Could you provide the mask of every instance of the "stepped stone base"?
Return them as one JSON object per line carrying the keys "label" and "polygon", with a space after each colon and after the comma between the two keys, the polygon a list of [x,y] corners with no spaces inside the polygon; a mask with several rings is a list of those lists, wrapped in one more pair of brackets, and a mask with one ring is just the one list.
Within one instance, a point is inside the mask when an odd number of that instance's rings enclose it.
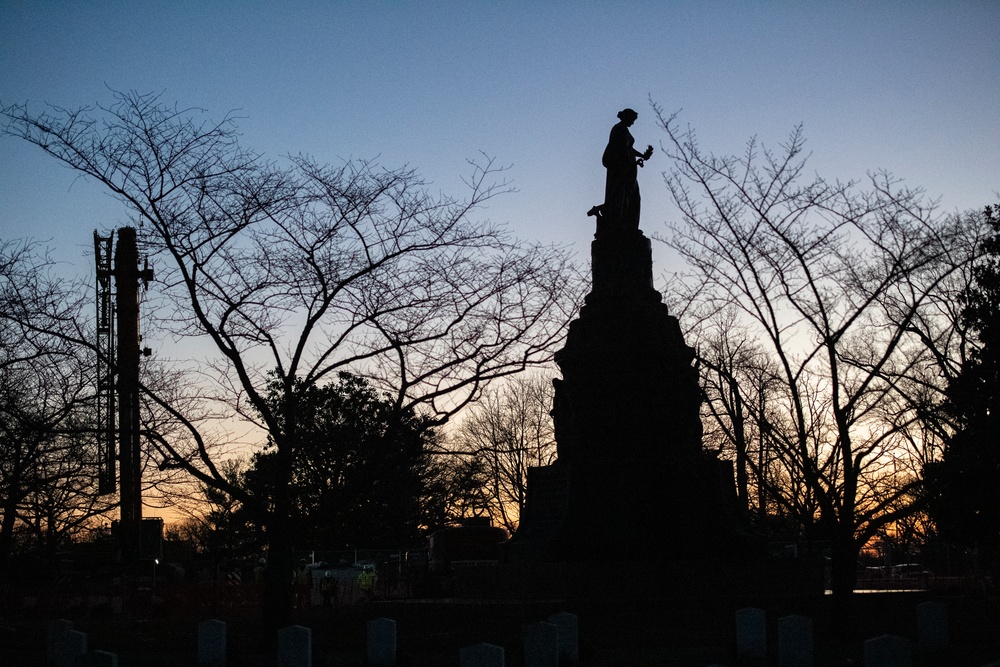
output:
{"label": "stepped stone base", "polygon": [[700,415],[701,393],[692,349],[685,344],[677,319],[670,315],[652,284],[651,243],[639,230],[599,229],[592,246],[593,286],[578,319],[571,324],[565,347],[555,357],[564,378],[555,381],[554,420],[558,459],[553,465],[530,470],[525,512],[510,546],[509,558],[561,562],[599,560],[613,552],[628,561],[694,559],[735,549],[735,492],[731,472],[714,456],[703,451]]}

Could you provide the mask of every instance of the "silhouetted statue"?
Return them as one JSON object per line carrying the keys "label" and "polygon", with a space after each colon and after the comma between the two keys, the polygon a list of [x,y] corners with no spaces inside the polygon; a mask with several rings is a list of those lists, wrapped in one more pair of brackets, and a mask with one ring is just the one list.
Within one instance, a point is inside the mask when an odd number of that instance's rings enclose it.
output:
{"label": "silhouetted statue", "polygon": [[628,129],[639,116],[634,110],[627,108],[616,114],[621,121],[614,125],[610,133],[609,140],[601,161],[607,170],[605,200],[602,205],[594,206],[588,212],[588,216],[597,216],[600,222],[621,229],[638,229],[640,212],[640,196],[637,181],[637,167],[641,167],[651,156],[653,152],[652,146],[647,146],[646,152],[640,153],[634,149],[634,139]]}
{"label": "silhouetted statue", "polygon": [[[670,314],[653,284],[652,245],[639,228],[638,167],[653,154],[652,146],[639,154],[629,130],[637,118],[635,110],[624,109],[612,131],[602,161],[607,170],[606,201],[589,212],[597,218],[597,232],[591,244],[592,285],[567,333],[564,347],[553,355],[563,377],[555,382],[552,414],[558,458],[550,465],[529,468],[525,504],[517,531],[507,549],[510,560],[564,562],[601,560],[611,547],[626,561],[646,563],[670,560],[685,564],[664,575],[687,585],[687,572],[700,573],[699,591],[710,581],[728,585],[717,567],[699,565],[707,560],[742,553],[737,534],[738,510],[732,471],[702,446],[701,393],[694,349],[686,345],[678,319]],[[639,574],[625,574],[636,596],[660,589],[645,586]],[[593,592],[592,581],[580,579],[585,597]]]}

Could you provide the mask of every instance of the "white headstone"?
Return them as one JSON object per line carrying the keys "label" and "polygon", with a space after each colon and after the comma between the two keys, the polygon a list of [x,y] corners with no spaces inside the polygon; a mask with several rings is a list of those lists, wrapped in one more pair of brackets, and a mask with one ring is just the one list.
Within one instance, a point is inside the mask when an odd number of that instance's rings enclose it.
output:
{"label": "white headstone", "polygon": [[225,622],[213,619],[209,619],[199,623],[198,630],[197,664],[201,667],[225,667],[227,656],[227,626]]}
{"label": "white headstone", "polygon": [[778,619],[778,667],[814,667],[814,644],[812,622],[809,618],[797,615],[791,615]]}
{"label": "white headstone", "polygon": [[367,665],[374,667],[393,667],[396,663],[397,641],[397,626],[394,620],[386,618],[378,618],[367,622]]}
{"label": "white headstone", "polygon": [[74,629],[72,621],[64,619],[58,619],[49,626],[47,634],[47,643],[46,664],[50,665],[54,663],[57,647],[62,640],[63,633]]}
{"label": "white headstone", "polygon": [[460,650],[459,657],[460,667],[505,667],[504,649],[502,647],[485,643],[480,643]]}
{"label": "white headstone", "polygon": [[761,659],[766,658],[767,651],[766,612],[762,609],[749,607],[737,610],[735,615],[737,658]]}
{"label": "white headstone", "polygon": [[55,643],[52,664],[56,667],[73,667],[79,657],[87,653],[87,634],[70,629],[62,632]]}
{"label": "white headstone", "polygon": [[559,664],[562,667],[569,665],[577,665],[579,661],[579,640],[578,617],[574,614],[566,612],[559,612],[548,617],[548,622],[557,626],[558,630]]}
{"label": "white headstone", "polygon": [[918,649],[925,653],[934,653],[946,650],[949,645],[949,636],[947,611],[943,604],[933,601],[927,601],[917,606],[917,619],[918,623],[917,640]]}
{"label": "white headstone", "polygon": [[867,640],[864,644],[864,667],[912,667],[912,650],[909,641],[904,638],[893,635],[883,635]]}
{"label": "white headstone", "polygon": [[311,629],[300,626],[289,626],[278,631],[278,667],[312,667],[312,654]]}
{"label": "white headstone", "polygon": [[555,624],[546,621],[523,626],[524,662],[525,667],[559,667],[559,629]]}

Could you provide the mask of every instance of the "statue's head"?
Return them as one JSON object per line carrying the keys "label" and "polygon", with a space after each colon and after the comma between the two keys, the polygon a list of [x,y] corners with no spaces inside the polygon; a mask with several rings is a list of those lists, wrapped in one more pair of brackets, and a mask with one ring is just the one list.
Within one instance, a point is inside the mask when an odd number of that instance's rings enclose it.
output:
{"label": "statue's head", "polygon": [[636,120],[638,116],[637,112],[630,108],[626,108],[619,112],[618,111],[617,117],[621,120],[630,124]]}

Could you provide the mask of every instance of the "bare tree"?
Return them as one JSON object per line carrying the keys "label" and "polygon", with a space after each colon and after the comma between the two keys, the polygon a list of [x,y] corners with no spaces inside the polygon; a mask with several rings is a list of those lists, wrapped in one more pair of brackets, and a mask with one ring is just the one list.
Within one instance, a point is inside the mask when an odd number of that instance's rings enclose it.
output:
{"label": "bare tree", "polygon": [[532,466],[544,466],[552,463],[556,456],[554,431],[550,411],[552,406],[553,390],[551,378],[539,373],[516,376],[484,393],[483,397],[467,411],[455,433],[453,446],[455,451],[473,456],[482,467],[486,493],[489,500],[489,512],[494,521],[512,533],[516,531],[526,499],[527,470]]}
{"label": "bare tree", "polygon": [[84,332],[80,300],[75,286],[61,281],[52,272],[52,262],[35,243],[0,240],[0,432],[0,568],[5,569],[13,552],[26,550],[51,554],[94,517],[114,506],[114,499],[98,495],[96,442],[93,433],[93,381],[90,362],[83,349],[71,342]]}
{"label": "bare tree", "polygon": [[441,515],[436,525],[454,525],[471,518],[493,517],[489,480],[489,473],[484,462],[476,457],[457,455],[453,452],[447,450],[437,454],[435,464],[436,475],[428,484],[431,493],[440,500]]}
{"label": "bare tree", "polygon": [[[210,557],[218,564],[240,560],[256,562],[266,543],[261,526],[257,521],[258,517],[230,494],[214,486],[200,483],[188,483],[186,499],[170,493],[169,499],[177,501],[171,506],[188,517],[171,526],[171,531],[192,542],[199,552]],[[236,458],[227,460],[220,466],[225,476],[236,487],[244,487],[244,476],[249,466],[249,461]]]}
{"label": "bare tree", "polygon": [[738,312],[728,309],[705,322],[705,326],[694,332],[699,336],[696,350],[705,400],[702,405],[704,430],[703,443],[707,449],[713,449],[734,462],[736,476],[737,498],[741,507],[763,523],[769,515],[780,515],[792,509],[776,504],[781,500],[769,494],[769,487],[782,484],[778,455],[770,441],[770,431],[761,425],[779,420],[774,412],[775,394],[780,388],[778,369],[764,349],[752,339],[751,333],[738,326]]}
{"label": "bare tree", "polygon": [[[392,395],[398,410],[417,409],[440,424],[477,397],[490,382],[548,360],[562,339],[576,303],[571,265],[564,250],[515,240],[500,226],[471,217],[490,199],[510,189],[491,159],[472,165],[465,200],[430,194],[414,170],[385,168],[361,160],[330,167],[303,156],[289,158],[280,166],[240,147],[232,116],[218,123],[203,121],[200,111],[164,106],[155,95],[116,94],[114,104],[74,110],[52,108],[36,113],[20,105],[5,108],[6,132],[26,140],[106,187],[141,221],[140,239],[156,265],[159,306],[154,312],[154,327],[202,350],[187,381],[218,417],[237,417],[258,426],[275,443],[277,476],[287,479],[299,434],[297,387],[307,388],[328,382],[342,369],[367,377]],[[248,505],[255,502],[227,480],[211,450],[211,420],[195,420],[158,392],[146,386],[147,397],[186,431],[155,440],[164,453],[203,483],[221,488]],[[265,613],[277,624],[288,619],[291,598],[285,574],[292,569],[288,494],[280,483],[266,524],[271,551]],[[281,388],[281,400],[267,400],[275,379]]]}
{"label": "bare tree", "polygon": [[[743,156],[716,156],[702,151],[692,130],[680,131],[676,118],[656,110],[674,166],[665,179],[683,219],[673,227],[669,243],[689,264],[682,317],[696,338],[720,312],[736,312],[737,339],[728,343],[734,350],[743,338],[769,357],[769,390],[763,403],[744,400],[739,418],[752,421],[777,458],[781,474],[775,479],[757,475],[777,503],[793,508],[806,530],[830,543],[833,592],[842,597],[853,591],[857,551],[883,527],[913,510],[919,460],[929,448],[917,386],[938,393],[943,386],[942,363],[956,352],[937,309],[948,300],[949,291],[968,271],[980,230],[970,228],[957,216],[942,216],[925,203],[920,192],[905,189],[887,173],[871,174],[866,188],[806,175],[803,136],[800,127],[773,153],[751,139]],[[745,381],[729,370],[712,399],[726,411],[720,390],[729,391],[731,379],[748,391]]]}

